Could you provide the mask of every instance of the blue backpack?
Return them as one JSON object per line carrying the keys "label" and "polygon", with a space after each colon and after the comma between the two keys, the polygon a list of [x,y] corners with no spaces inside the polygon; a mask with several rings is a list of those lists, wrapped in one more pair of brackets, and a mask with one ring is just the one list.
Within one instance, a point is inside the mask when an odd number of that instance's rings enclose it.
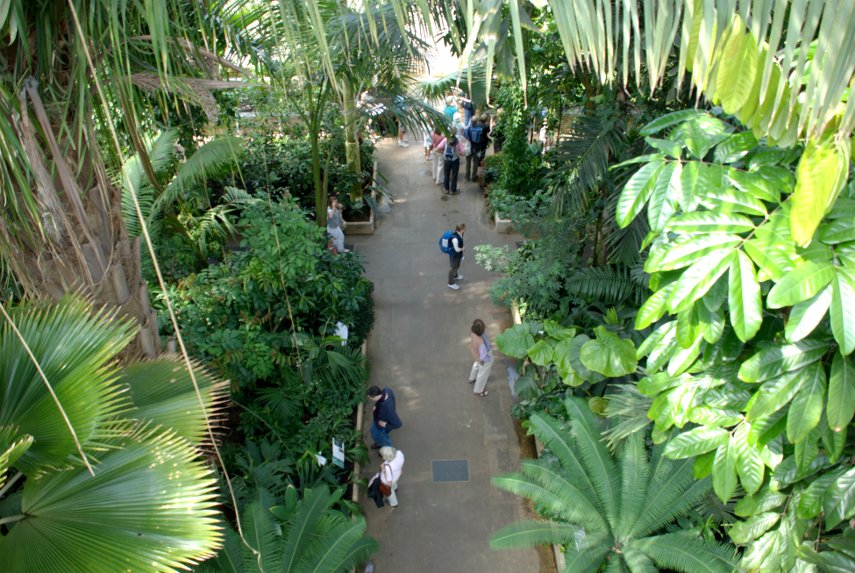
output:
{"label": "blue backpack", "polygon": [[449,254],[451,248],[451,240],[454,235],[453,230],[448,230],[444,232],[439,240],[439,247],[441,252],[445,254]]}
{"label": "blue backpack", "polygon": [[469,139],[472,144],[480,143],[483,131],[483,127],[480,125],[472,125],[469,130]]}

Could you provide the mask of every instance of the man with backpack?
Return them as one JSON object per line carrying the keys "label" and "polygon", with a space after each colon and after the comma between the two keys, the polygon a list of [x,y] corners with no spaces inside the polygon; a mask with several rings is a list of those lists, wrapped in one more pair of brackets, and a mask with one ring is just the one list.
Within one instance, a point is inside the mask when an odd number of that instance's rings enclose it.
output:
{"label": "man with backpack", "polygon": [[479,118],[474,117],[471,124],[466,131],[466,136],[470,143],[470,152],[466,157],[466,171],[465,176],[466,180],[475,181],[477,174],[480,161],[479,157],[481,157],[480,152],[483,147],[483,125]]}
{"label": "man with backpack", "polygon": [[447,138],[444,148],[443,155],[444,159],[443,182],[444,193],[453,195],[457,193],[457,182],[460,166],[460,156],[463,152],[463,146],[456,135],[452,135]]}
{"label": "man with backpack", "polygon": [[448,287],[454,290],[458,290],[461,287],[455,282],[463,279],[463,276],[458,273],[463,257],[463,251],[464,247],[463,236],[465,232],[466,225],[462,223],[455,227],[454,231],[446,231],[442,236],[440,240],[440,250],[449,255],[450,263],[450,269],[448,275]]}

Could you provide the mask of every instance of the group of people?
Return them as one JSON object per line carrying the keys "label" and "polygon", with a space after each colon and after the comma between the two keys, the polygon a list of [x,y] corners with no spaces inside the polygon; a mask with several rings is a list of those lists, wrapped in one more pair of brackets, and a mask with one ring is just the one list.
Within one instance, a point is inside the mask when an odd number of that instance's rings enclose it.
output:
{"label": "group of people", "polygon": [[[448,95],[444,112],[448,120],[448,126],[437,126],[432,130],[425,128],[424,143],[425,160],[432,160],[431,174],[437,185],[442,185],[444,193],[453,195],[458,193],[457,183],[462,157],[466,164],[465,179],[473,182],[477,179],[479,167],[485,156],[489,140],[490,128],[489,116],[484,113],[476,115],[472,101],[462,95],[458,98]],[[460,108],[464,109],[461,115]]]}
{"label": "group of people", "polygon": [[[371,448],[378,450],[382,460],[380,470],[370,479],[368,491],[378,507],[384,507],[386,499],[394,510],[399,504],[397,497],[398,482],[402,474],[405,458],[403,452],[393,446],[389,433],[403,426],[397,411],[394,391],[388,387],[382,389],[373,384],[367,391],[368,398],[372,403],[372,420],[370,432],[373,442]],[[479,318],[474,320],[470,330],[470,339],[469,348],[473,361],[467,381],[473,385],[473,395],[485,398],[489,393],[486,388],[493,362],[492,345],[486,333],[486,326],[483,320]]]}

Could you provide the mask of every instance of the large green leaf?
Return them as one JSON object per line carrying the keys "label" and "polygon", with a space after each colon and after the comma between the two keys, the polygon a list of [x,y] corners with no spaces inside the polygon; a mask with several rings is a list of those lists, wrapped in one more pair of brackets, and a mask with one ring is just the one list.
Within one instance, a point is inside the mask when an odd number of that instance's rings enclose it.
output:
{"label": "large green leaf", "polygon": [[741,214],[712,211],[699,211],[680,215],[671,219],[666,226],[666,230],[681,234],[699,234],[720,233],[737,234],[752,231],[755,227],[754,223],[747,217]]}
{"label": "large green leaf", "polygon": [[825,515],[825,527],[829,529],[835,526],[845,519],[848,519],[855,515],[855,468],[851,468],[835,480],[824,497],[823,507]]}
{"label": "large green leaf", "polygon": [[776,512],[763,512],[751,516],[747,521],[739,521],[734,524],[729,531],[728,534],[732,541],[742,545],[750,543],[761,536],[774,526],[780,518],[780,513]]}
{"label": "large green leaf", "polygon": [[500,351],[504,354],[511,357],[521,359],[527,356],[528,349],[532,347],[535,342],[528,324],[520,324],[504,331],[496,337],[496,343]]}
{"label": "large green leaf", "polygon": [[818,425],[822,414],[826,387],[826,375],[823,367],[808,368],[800,389],[790,405],[787,420],[787,437],[791,443],[797,444],[805,439],[810,431]]}
{"label": "large green leaf", "polygon": [[679,162],[668,162],[657,172],[656,181],[651,192],[647,209],[648,221],[651,231],[657,232],[662,230],[667,222],[675,214],[677,207],[677,198],[680,188],[680,179],[681,167]]}
{"label": "large green leaf", "polygon": [[767,297],[767,307],[774,309],[790,306],[809,299],[815,295],[835,278],[834,266],[826,262],[816,262],[807,260],[780,279],[770,291]]}
{"label": "large green leaf", "polygon": [[553,361],[554,357],[554,353],[553,346],[546,340],[541,339],[529,348],[527,353],[530,360],[535,364],[539,366],[545,366]]}
{"label": "large green leaf", "polygon": [[727,113],[736,114],[746,102],[752,90],[757,69],[759,52],[756,41],[750,33],[743,33],[744,26],[738,18],[734,22],[734,33],[730,35],[721,53],[716,82],[716,93],[720,94],[722,106]]}
{"label": "large green leaf", "polygon": [[760,488],[764,480],[765,466],[759,451],[752,445],[748,442],[748,435],[749,431],[747,422],[743,422],[733,434],[730,444],[730,446],[735,448],[737,453],[737,472],[739,479],[747,493],[751,495],[755,494]]}
{"label": "large green leaf", "polygon": [[740,237],[736,235],[719,233],[714,233],[705,235],[686,237],[670,245],[660,260],[655,260],[652,255],[645,264],[645,271],[651,273],[660,271],[673,270],[692,265],[702,258],[738,245],[741,241]]}
{"label": "large green leaf", "polygon": [[608,377],[617,377],[626,375],[635,371],[637,365],[635,347],[632,341],[622,339],[602,326],[594,328],[596,338],[585,343],[581,350],[580,357],[585,367],[593,371],[598,372]]}
{"label": "large green leaf", "polygon": [[[764,382],[754,399],[748,411],[748,418],[752,423],[752,427],[757,422],[782,408],[789,403],[802,387],[807,374],[803,369],[799,371],[790,372],[776,378]],[[811,365],[809,369],[822,368],[818,365]]]}
{"label": "large green leaf", "polygon": [[131,436],[119,448],[103,454],[92,476],[83,468],[50,473],[27,481],[21,507],[24,517],[0,541],[0,560],[9,571],[62,571],[72,573],[87,573],[94,571],[176,572],[190,564],[208,558],[221,544],[222,536],[216,515],[218,499],[215,480],[211,470],[185,439],[169,434],[149,431]]}
{"label": "large green leaf", "polygon": [[849,167],[849,140],[841,140],[831,137],[819,141],[809,140],[798,164],[796,184],[791,200],[793,205],[790,221],[793,238],[798,245],[805,246],[809,244],[824,215],[831,208],[846,180]]}
{"label": "large green leaf", "polygon": [[721,428],[701,426],[680,434],[669,441],[664,451],[664,455],[670,458],[677,459],[682,459],[697,456],[714,450],[728,441],[729,437],[729,432]]}
{"label": "large green leaf", "polygon": [[704,159],[709,150],[728,137],[730,132],[728,127],[723,121],[709,115],[697,115],[682,123],[671,132],[670,139],[683,141],[695,159]]}
{"label": "large green leaf", "polygon": [[750,340],[758,331],[762,323],[762,307],[759,284],[755,272],[754,266],[749,257],[741,251],[736,251],[731,255],[729,274],[728,305],[730,312],[730,320],[736,334],[743,342]]}
{"label": "large green leaf", "polygon": [[843,356],[839,353],[835,353],[831,367],[828,392],[828,401],[826,409],[826,413],[829,427],[835,432],[841,432],[851,421],[855,412],[855,367],[850,358]]}
{"label": "large green leaf", "polygon": [[[17,307],[9,313],[45,377],[45,381],[11,326],[4,322],[0,331],[0,393],[3,397],[0,412],[0,427],[15,426],[19,435],[32,435],[33,445],[16,461],[15,468],[27,474],[49,465],[63,465],[80,456],[75,443],[74,435],[86,451],[103,440],[103,423],[127,403],[115,381],[117,369],[111,362],[131,340],[133,331],[128,323],[104,313],[94,314],[88,306],[78,299],[69,297],[53,307],[43,303],[31,303]],[[46,384],[50,384],[57,400],[49,392]]]}
{"label": "large green leaf", "polygon": [[616,221],[619,227],[624,228],[639,214],[648,200],[655,184],[658,172],[664,165],[664,161],[658,160],[646,164],[633,174],[624,186],[616,207]]}
{"label": "large green leaf", "polygon": [[737,477],[736,468],[738,461],[738,453],[736,448],[732,446],[728,441],[718,447],[714,460],[712,476],[713,488],[716,494],[723,502],[727,502],[734,494],[737,486]]}
{"label": "large green leaf", "polygon": [[683,310],[706,294],[727,270],[730,264],[730,256],[734,252],[731,248],[723,247],[707,255],[693,263],[680,277],[672,291],[668,301],[668,309],[673,312]]}
{"label": "large green leaf", "polygon": [[845,272],[838,271],[832,282],[832,294],[830,308],[830,315],[832,332],[842,354],[847,355],[855,351],[855,279]]}
{"label": "large green leaf", "polygon": [[757,147],[757,139],[752,132],[748,131],[741,132],[732,134],[715,148],[714,159],[717,163],[731,163],[740,159]]}
{"label": "large green leaf", "polygon": [[795,246],[791,236],[789,220],[790,204],[787,202],[770,216],[768,220],[757,228],[754,234],[754,238],[747,241],[744,246],[745,251],[752,259],[761,271],[759,278],[761,282],[770,278],[777,281],[784,277],[793,267],[798,258]]}
{"label": "large green leaf", "polygon": [[736,187],[740,190],[753,196],[761,200],[773,203],[778,203],[781,195],[780,183],[775,180],[771,182],[758,172],[744,171],[732,168],[727,173],[728,180]]}
{"label": "large green leaf", "polygon": [[184,361],[177,357],[162,357],[155,360],[130,364],[123,371],[122,382],[128,385],[134,407],[126,413],[125,417],[152,422],[172,430],[197,445],[208,439],[207,420],[216,419],[226,400],[226,381],[216,381],[201,367],[194,364],[194,376],[202,400],[201,404]]}
{"label": "large green leaf", "polygon": [[668,113],[664,115],[660,116],[649,122],[639,131],[642,136],[653,135],[661,131],[695,118],[704,114],[704,112],[694,109],[687,109]]}
{"label": "large green leaf", "polygon": [[750,383],[763,381],[806,366],[818,360],[825,354],[827,347],[822,341],[812,340],[806,340],[793,344],[769,347],[759,351],[741,365],[739,369],[739,379]]}
{"label": "large green leaf", "polygon": [[824,289],[812,298],[794,305],[789,314],[785,328],[785,334],[788,341],[792,342],[796,342],[804,338],[811,333],[826,315],[831,303],[832,297],[831,286]]}

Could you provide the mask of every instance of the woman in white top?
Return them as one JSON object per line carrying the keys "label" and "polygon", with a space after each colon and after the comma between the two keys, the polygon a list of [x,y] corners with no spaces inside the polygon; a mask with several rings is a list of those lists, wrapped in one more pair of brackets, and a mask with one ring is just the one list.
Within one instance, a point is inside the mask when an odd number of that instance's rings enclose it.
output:
{"label": "woman in white top", "polygon": [[344,234],[342,230],[343,225],[342,208],[335,195],[330,195],[328,199],[327,216],[327,232],[333,239],[336,251],[340,253],[346,252],[344,240],[345,240]]}
{"label": "woman in white top", "polygon": [[395,448],[390,446],[380,448],[379,452],[384,461],[381,466],[380,477],[382,483],[390,487],[391,493],[388,497],[390,506],[394,508],[398,506],[398,502],[396,494],[398,481],[402,473],[402,469],[405,461],[403,453]]}
{"label": "woman in white top", "polygon": [[485,388],[489,376],[493,361],[492,354],[492,347],[488,337],[485,333],[485,325],[482,319],[477,319],[472,323],[470,338],[470,351],[474,359],[474,362],[469,377],[469,383],[474,384],[473,393],[478,396],[483,397],[487,396],[488,392]]}

